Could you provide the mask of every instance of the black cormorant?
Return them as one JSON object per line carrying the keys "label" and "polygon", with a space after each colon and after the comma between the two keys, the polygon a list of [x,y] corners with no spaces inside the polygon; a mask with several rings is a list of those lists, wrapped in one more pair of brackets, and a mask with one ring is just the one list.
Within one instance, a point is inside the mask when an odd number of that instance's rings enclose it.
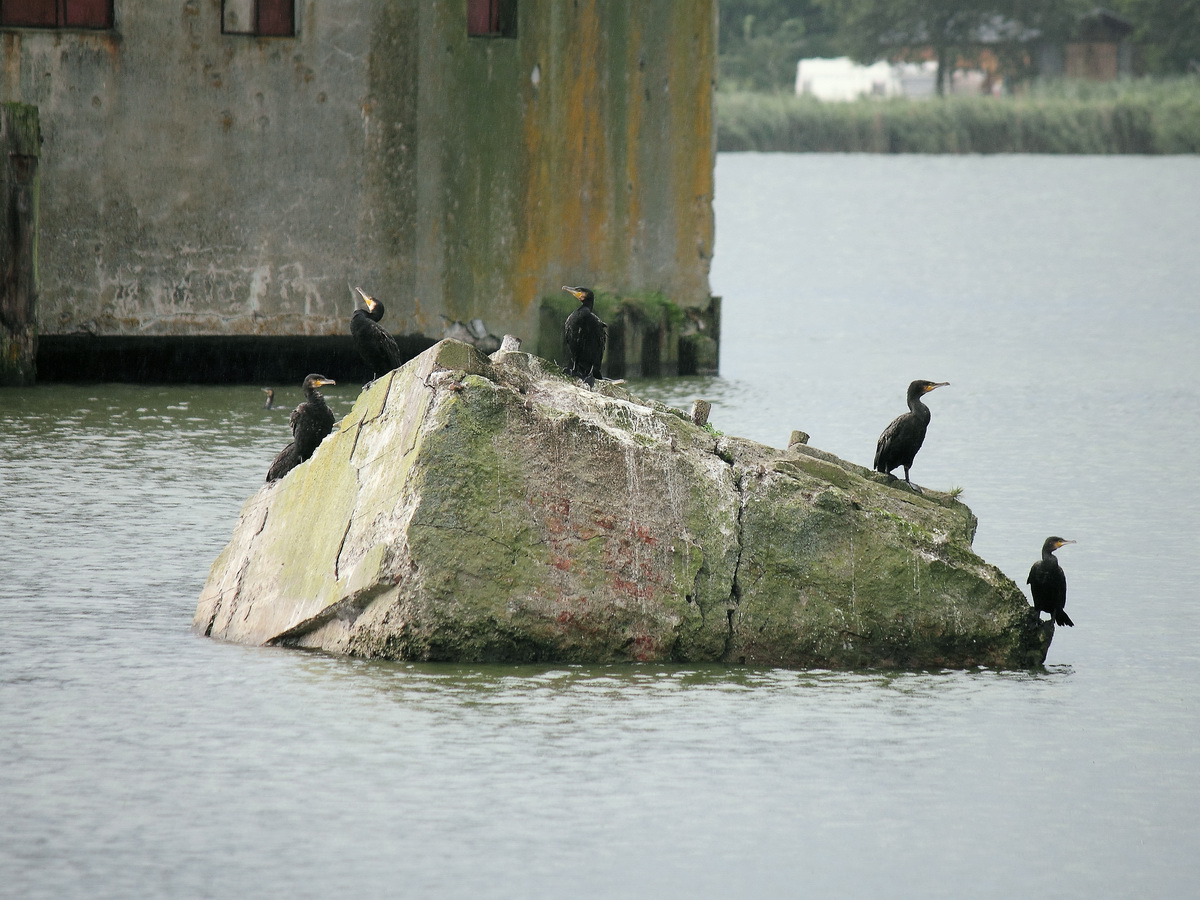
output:
{"label": "black cormorant", "polygon": [[355,309],[351,319],[350,328],[352,339],[356,349],[372,373],[373,379],[400,366],[402,362],[400,351],[394,339],[379,323],[385,312],[384,305],[373,297],[369,295],[359,286],[354,289],[361,295],[368,309]]}
{"label": "black cormorant", "polygon": [[1034,606],[1038,613],[1045,612],[1051,616],[1055,624],[1061,626],[1073,626],[1073,622],[1065,612],[1066,592],[1066,580],[1065,575],[1054,553],[1059,547],[1076,542],[1052,535],[1046,539],[1043,545],[1041,559],[1031,567],[1027,581],[1030,586]]}
{"label": "black cormorant", "polygon": [[567,317],[564,327],[564,338],[569,358],[569,364],[564,371],[581,379],[592,388],[596,377],[602,377],[601,366],[607,339],[607,325],[596,316],[594,309],[595,298],[592,290],[584,287],[563,286],[563,290],[573,295],[582,304]]}
{"label": "black cormorant", "polygon": [[304,379],[302,386],[306,399],[294,409],[289,418],[293,439],[277,456],[270,466],[266,480],[270,483],[281,478],[290,470],[309,458],[321,442],[332,430],[334,423],[334,415],[327,405],[323,396],[316,388],[326,385],[336,385],[335,381],[318,374],[310,374]]}
{"label": "black cormorant", "polygon": [[296,454],[295,442],[291,441],[277,454],[269,468],[265,481],[269,483],[279,480],[292,469],[299,465],[301,461]]}
{"label": "black cormorant", "polygon": [[274,390],[271,388],[266,388],[262,391],[267,395],[264,404],[264,409],[273,409],[274,405]]}
{"label": "black cormorant", "polygon": [[921,397],[930,391],[950,383],[936,383],[924,380],[915,380],[909,385],[907,396],[908,412],[899,416],[891,422],[879,437],[873,465],[874,470],[886,474],[893,480],[892,470],[899,466],[904,467],[904,479],[913,490],[920,493],[920,489],[911,482],[909,471],[916,455],[923,443],[931,416],[930,410],[922,402]]}

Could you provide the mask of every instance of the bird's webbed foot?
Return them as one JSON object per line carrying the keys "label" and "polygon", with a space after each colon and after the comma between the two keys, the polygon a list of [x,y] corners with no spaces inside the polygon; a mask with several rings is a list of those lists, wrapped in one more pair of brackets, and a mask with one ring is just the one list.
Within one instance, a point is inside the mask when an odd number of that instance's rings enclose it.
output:
{"label": "bird's webbed foot", "polygon": [[909,469],[906,465],[904,468],[904,480],[913,492],[919,494],[923,494],[923,491],[915,484],[911,481],[910,476]]}

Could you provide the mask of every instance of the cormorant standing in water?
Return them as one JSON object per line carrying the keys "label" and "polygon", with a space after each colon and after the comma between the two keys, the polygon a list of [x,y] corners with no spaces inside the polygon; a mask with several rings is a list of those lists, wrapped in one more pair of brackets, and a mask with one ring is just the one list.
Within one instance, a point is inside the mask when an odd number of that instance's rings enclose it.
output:
{"label": "cormorant standing in water", "polygon": [[899,416],[891,422],[879,437],[873,465],[874,470],[888,475],[890,480],[896,479],[891,473],[898,466],[904,467],[904,480],[916,493],[921,493],[920,489],[911,482],[909,470],[918,451],[922,446],[931,417],[930,411],[921,400],[923,394],[950,383],[936,383],[924,380],[914,380],[909,386],[907,394],[908,412]]}
{"label": "cormorant standing in water", "polygon": [[271,388],[266,388],[262,391],[267,395],[264,404],[264,409],[273,409],[274,405],[274,390]]}
{"label": "cormorant standing in water", "polygon": [[1050,536],[1043,543],[1041,559],[1031,567],[1027,581],[1030,586],[1034,606],[1038,613],[1048,612],[1056,625],[1073,627],[1073,622],[1065,612],[1066,592],[1066,577],[1053,551],[1067,544],[1076,543],[1057,536]]}
{"label": "cormorant standing in water", "polygon": [[385,312],[384,305],[373,297],[369,295],[359,286],[354,289],[361,296],[368,309],[355,309],[350,321],[350,330],[354,346],[372,373],[372,381],[378,376],[397,368],[402,362],[400,351],[394,339],[379,323]]}
{"label": "cormorant standing in water", "polygon": [[607,338],[607,325],[597,317],[594,311],[595,298],[592,290],[584,287],[563,286],[563,290],[573,295],[582,305],[569,315],[564,326],[564,338],[569,357],[569,365],[564,371],[581,379],[592,388],[596,377],[602,377],[601,366]]}
{"label": "cormorant standing in water", "polygon": [[281,478],[294,467],[307,460],[321,442],[332,430],[334,423],[334,414],[326,404],[323,396],[316,388],[326,385],[336,385],[335,381],[318,374],[310,374],[304,379],[302,386],[306,399],[293,410],[289,420],[294,439],[277,456],[270,466],[266,480],[270,483]]}

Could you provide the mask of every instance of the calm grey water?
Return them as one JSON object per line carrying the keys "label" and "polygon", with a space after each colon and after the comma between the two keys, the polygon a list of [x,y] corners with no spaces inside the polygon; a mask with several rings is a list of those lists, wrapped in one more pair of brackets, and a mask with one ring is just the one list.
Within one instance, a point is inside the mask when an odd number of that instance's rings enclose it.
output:
{"label": "calm grey water", "polygon": [[[0,396],[0,896],[26,897],[240,896],[619,897],[842,896],[847,897],[1192,896],[1200,869],[1200,489],[1198,485],[1200,160],[1192,158],[900,157],[723,155],[718,163],[716,291],[725,297],[722,376],[637,386],[679,405],[708,396],[717,428],[782,446],[793,427],[809,431],[813,444],[868,465],[879,429],[902,409],[905,385],[917,377],[953,383],[928,399],[935,418],[913,479],[941,489],[959,486],[981,520],[975,549],[1020,582],[1051,532],[1080,541],[1062,551],[1076,629],[1059,629],[1045,672],[844,673],[673,667],[440,667],[357,661],[217,644],[187,631],[207,569],[286,434],[286,411],[263,412],[257,387],[49,386]],[[328,395],[346,412],[354,391],[336,387]]]}

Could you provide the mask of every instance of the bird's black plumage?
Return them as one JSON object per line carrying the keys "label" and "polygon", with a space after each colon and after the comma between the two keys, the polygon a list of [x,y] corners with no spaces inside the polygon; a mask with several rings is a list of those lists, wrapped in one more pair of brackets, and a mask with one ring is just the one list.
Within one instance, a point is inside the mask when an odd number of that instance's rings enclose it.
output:
{"label": "bird's black plumage", "polygon": [[908,412],[899,416],[890,423],[879,437],[873,465],[874,470],[892,476],[891,471],[900,466],[904,467],[904,479],[914,491],[920,492],[919,488],[911,482],[909,471],[917,453],[923,444],[931,417],[930,411],[921,400],[923,395],[949,383],[936,383],[924,380],[916,380],[910,383],[907,394]]}
{"label": "bird's black plumage", "polygon": [[280,479],[301,462],[296,453],[295,442],[291,441],[279,452],[270,465],[266,478],[266,482],[270,483]]}
{"label": "bird's black plumage", "polygon": [[365,293],[361,287],[354,288],[362,297],[368,309],[356,309],[351,317],[350,330],[354,346],[372,373],[372,379],[396,368],[402,363],[400,351],[394,339],[379,323],[385,312],[384,305],[373,297]]}
{"label": "bird's black plumage", "polygon": [[601,367],[607,339],[607,326],[594,312],[595,296],[589,288],[564,286],[563,290],[575,296],[581,305],[568,316],[564,325],[564,339],[569,365],[564,369],[567,373],[580,378],[591,387],[597,377],[602,378]]}
{"label": "bird's black plumage", "polygon": [[1030,587],[1035,610],[1050,614],[1055,624],[1061,626],[1073,626],[1073,622],[1065,612],[1066,594],[1066,577],[1053,551],[1074,541],[1051,535],[1043,543],[1041,559],[1031,567],[1027,581]]}
{"label": "bird's black plumage", "polygon": [[309,374],[301,385],[306,399],[294,409],[289,418],[293,439],[277,456],[270,466],[266,480],[270,482],[278,480],[294,467],[307,460],[321,442],[332,430],[334,423],[334,415],[327,405],[323,396],[316,388],[337,383],[319,374]]}
{"label": "bird's black plumage", "polygon": [[271,388],[266,388],[262,391],[267,395],[264,404],[264,409],[273,409],[274,405],[274,390]]}

